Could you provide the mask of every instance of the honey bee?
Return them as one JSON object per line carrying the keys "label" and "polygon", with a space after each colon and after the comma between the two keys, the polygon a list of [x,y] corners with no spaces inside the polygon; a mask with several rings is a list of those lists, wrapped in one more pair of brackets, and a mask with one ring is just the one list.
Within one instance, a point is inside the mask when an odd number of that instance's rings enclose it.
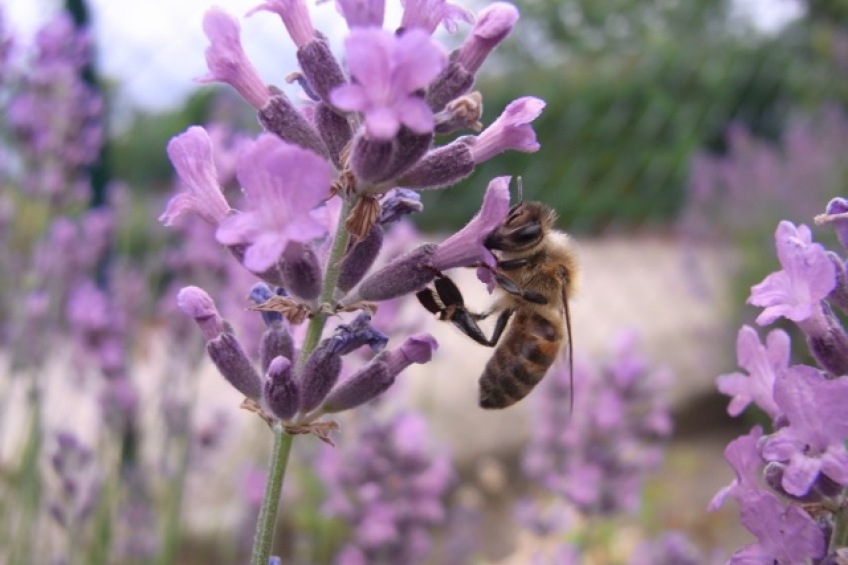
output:
{"label": "honey bee", "polygon": [[[511,208],[503,222],[484,239],[484,246],[495,254],[497,262],[493,272],[497,284],[504,292],[486,313],[472,313],[466,308],[461,292],[449,278],[440,274],[434,282],[434,288],[426,288],[416,294],[424,308],[450,322],[481,345],[496,347],[480,378],[480,406],[489,409],[505,408],[524,398],[547,373],[564,343],[566,347],[570,374],[573,380],[572,339],[569,301],[576,289],[579,270],[576,251],[568,235],[555,229],[556,214],[550,207],[538,202],[520,202]],[[487,338],[477,322],[499,311],[491,339]]]}

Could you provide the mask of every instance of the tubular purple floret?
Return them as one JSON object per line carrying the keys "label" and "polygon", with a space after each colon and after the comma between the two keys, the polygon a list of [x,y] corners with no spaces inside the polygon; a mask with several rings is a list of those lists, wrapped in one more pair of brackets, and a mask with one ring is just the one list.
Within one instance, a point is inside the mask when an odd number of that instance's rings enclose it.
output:
{"label": "tubular purple floret", "polygon": [[225,332],[227,328],[226,323],[220,315],[212,298],[201,288],[194,286],[187,286],[180,290],[177,297],[178,307],[197,323],[204,337],[208,341]]}
{"label": "tubular purple floret", "polygon": [[428,87],[426,95],[428,106],[435,112],[441,111],[453,100],[471,91],[475,79],[474,74],[466,69],[456,60],[457,55],[455,51],[450,57],[448,64],[437,76]]}
{"label": "tubular purple floret", "polygon": [[381,354],[330,392],[321,407],[321,411],[327,413],[340,412],[354,408],[372,400],[387,390],[393,384],[395,375],[391,374],[382,359],[387,354]]}
{"label": "tubular purple floret", "polygon": [[351,168],[358,180],[365,184],[387,183],[412,168],[427,152],[431,146],[433,138],[433,133],[417,134],[405,126],[401,126],[396,136],[388,140],[370,139],[364,134],[358,135],[354,142],[351,154]]}
{"label": "tubular purple floret", "polygon": [[266,373],[262,397],[264,404],[275,416],[284,421],[291,419],[299,409],[299,390],[293,374],[291,361],[287,358],[282,356],[277,356],[270,363]]}
{"label": "tubular purple floret", "polygon": [[471,138],[460,138],[449,144],[432,150],[420,160],[397,180],[397,184],[406,187],[416,189],[435,189],[450,186],[471,175],[476,166],[470,146]]}
{"label": "tubular purple floret", "polygon": [[381,28],[383,25],[385,6],[385,0],[335,0],[337,10],[347,23],[349,28],[358,27],[376,27]]}
{"label": "tubular purple floret", "polygon": [[299,387],[301,395],[300,408],[303,413],[309,412],[319,405],[337,382],[341,369],[341,356],[333,349],[331,340],[324,340],[312,352],[300,373],[299,382]]}
{"label": "tubular purple floret", "polygon": [[287,291],[294,295],[307,300],[313,300],[320,295],[322,283],[322,275],[320,263],[311,245],[292,240],[287,245],[281,258],[280,271],[285,282],[284,287]]}
{"label": "tubular purple floret", "polygon": [[541,113],[546,104],[543,100],[533,97],[525,96],[510,103],[496,120],[479,135],[475,137],[471,149],[475,163],[485,162],[501,152],[512,150],[529,153],[537,151],[540,147],[531,124]]}
{"label": "tubular purple floret", "polygon": [[844,261],[838,255],[831,251],[827,251],[828,256],[834,265],[835,270],[836,284],[834,288],[827,297],[827,301],[835,305],[844,312],[848,314],[848,273]]}
{"label": "tubular purple floret", "polygon": [[250,16],[259,11],[268,11],[277,14],[281,19],[295,45],[299,48],[315,38],[316,33],[312,25],[307,5],[306,0],[267,0],[249,11],[246,15]]}
{"label": "tubular purple floret", "polygon": [[815,314],[806,320],[797,323],[807,336],[808,348],[823,369],[827,371],[833,376],[848,375],[848,335],[839,321],[828,308],[823,308],[823,315]]}
{"label": "tubular purple floret", "polygon": [[346,303],[350,304],[360,301],[373,301],[377,302],[396,298],[420,290],[435,278],[437,271],[433,265],[433,255],[438,247],[434,244],[423,244],[391,262],[381,269],[365,278]]}
{"label": "tubular purple floret", "polygon": [[259,348],[260,365],[262,372],[267,372],[269,366],[272,360],[277,357],[283,357],[293,361],[294,357],[294,343],[292,338],[285,326],[281,321],[276,321],[270,324],[260,339]]}
{"label": "tubular purple floret", "polygon": [[330,97],[330,91],[347,82],[345,74],[333,53],[326,39],[319,36],[298,48],[297,58],[302,70],[315,94],[320,97],[321,101],[331,106]]}
{"label": "tubular purple floret", "polygon": [[371,267],[376,259],[382,246],[384,235],[384,231],[381,225],[375,224],[367,236],[362,240],[355,243],[349,248],[342,261],[337,287],[341,291],[348,292],[361,280]]}
{"label": "tubular purple floret", "polygon": [[283,140],[312,151],[326,158],[329,154],[327,148],[318,132],[306,118],[291,102],[285,94],[276,92],[258,112],[259,122],[266,130],[275,134]]}
{"label": "tubular purple floret", "polygon": [[338,113],[329,106],[323,103],[318,103],[315,109],[314,116],[315,126],[329,152],[330,157],[335,165],[341,169],[343,165],[341,155],[343,151],[349,144],[353,136],[353,131],[346,117]]}
{"label": "tubular purple floret", "polygon": [[232,333],[221,333],[219,336],[207,342],[207,352],[219,371],[232,386],[247,397],[258,401],[262,394],[262,380],[253,365],[248,358],[237,338]]}
{"label": "tubular purple floret", "polygon": [[457,61],[461,66],[472,74],[476,74],[482,64],[494,48],[509,35],[519,18],[519,12],[514,5],[503,2],[497,2],[488,6],[478,14],[476,23],[465,42],[458,50]]}

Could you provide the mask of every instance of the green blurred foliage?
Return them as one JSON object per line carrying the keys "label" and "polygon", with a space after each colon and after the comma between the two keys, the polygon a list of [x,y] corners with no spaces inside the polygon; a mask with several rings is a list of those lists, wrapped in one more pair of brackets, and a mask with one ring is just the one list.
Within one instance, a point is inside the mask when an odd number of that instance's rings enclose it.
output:
{"label": "green blurred foliage", "polygon": [[525,197],[547,201],[560,212],[562,226],[578,234],[670,223],[683,205],[691,156],[704,147],[721,154],[725,129],[732,123],[740,123],[760,137],[778,139],[791,107],[813,107],[839,97],[846,83],[833,80],[832,42],[820,41],[817,50],[812,39],[822,30],[801,21],[772,36],[755,33],[730,16],[725,2],[710,0],[682,2],[661,1],[589,0],[561,3],[523,0],[521,22],[500,53],[501,73],[484,75],[478,84],[487,101],[484,123],[490,123],[510,100],[525,94],[543,97],[549,105],[534,124],[542,149],[534,155],[505,154],[479,168],[463,186],[425,196],[424,228],[449,229],[466,220],[478,205],[486,184],[494,175],[522,175]]}

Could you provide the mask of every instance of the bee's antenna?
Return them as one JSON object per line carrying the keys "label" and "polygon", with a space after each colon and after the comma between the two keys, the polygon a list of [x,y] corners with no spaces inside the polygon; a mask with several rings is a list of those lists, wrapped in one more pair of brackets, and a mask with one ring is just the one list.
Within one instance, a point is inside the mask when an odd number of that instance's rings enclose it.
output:
{"label": "bee's antenna", "polygon": [[522,177],[518,175],[517,180],[517,185],[518,201],[517,205],[523,203],[523,188]]}

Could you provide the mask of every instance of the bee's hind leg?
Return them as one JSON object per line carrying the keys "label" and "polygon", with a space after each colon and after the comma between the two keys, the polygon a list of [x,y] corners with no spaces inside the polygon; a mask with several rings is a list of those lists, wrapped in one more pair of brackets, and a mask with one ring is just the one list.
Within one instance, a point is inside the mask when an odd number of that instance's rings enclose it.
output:
{"label": "bee's hind leg", "polygon": [[507,292],[523,299],[529,302],[543,305],[549,303],[546,297],[540,293],[533,291],[521,289],[516,283],[503,275],[497,274],[496,279],[497,284]]}

